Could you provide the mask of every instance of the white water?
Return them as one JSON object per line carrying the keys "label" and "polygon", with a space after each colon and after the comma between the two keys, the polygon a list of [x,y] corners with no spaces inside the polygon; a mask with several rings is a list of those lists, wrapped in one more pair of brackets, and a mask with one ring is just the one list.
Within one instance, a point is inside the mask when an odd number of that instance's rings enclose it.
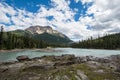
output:
{"label": "white water", "polygon": [[7,61],[16,60],[16,57],[22,55],[26,55],[30,57],[30,58],[43,56],[46,55],[55,55],[70,54],[74,54],[76,56],[88,56],[89,55],[99,57],[106,57],[107,56],[120,54],[120,50],[106,50],[92,49],[83,49],[69,48],[54,48],[54,49],[59,51],[51,52],[45,52],[38,50],[27,50],[15,52],[2,52],[4,53],[0,52],[0,61]]}

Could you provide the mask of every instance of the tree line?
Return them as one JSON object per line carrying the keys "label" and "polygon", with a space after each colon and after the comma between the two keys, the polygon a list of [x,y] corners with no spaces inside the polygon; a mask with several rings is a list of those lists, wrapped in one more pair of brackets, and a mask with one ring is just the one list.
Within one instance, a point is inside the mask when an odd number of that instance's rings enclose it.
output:
{"label": "tree line", "polygon": [[97,39],[93,39],[92,37],[86,40],[79,41],[78,43],[74,43],[73,42],[72,47],[77,48],[89,48],[102,49],[120,49],[120,33],[116,33],[116,34],[107,35],[103,37],[98,37]]}
{"label": "tree line", "polygon": [[43,48],[47,47],[47,45],[44,41],[40,40],[37,40],[31,37],[27,36],[22,36],[14,34],[11,32],[6,32],[2,31],[4,30],[3,26],[1,26],[0,35],[0,49],[10,49],[21,48],[19,49],[28,48]]}

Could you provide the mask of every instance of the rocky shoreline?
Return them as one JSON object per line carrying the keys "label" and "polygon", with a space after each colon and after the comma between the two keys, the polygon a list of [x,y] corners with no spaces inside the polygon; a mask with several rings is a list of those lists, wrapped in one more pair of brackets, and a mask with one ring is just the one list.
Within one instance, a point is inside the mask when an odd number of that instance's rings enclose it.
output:
{"label": "rocky shoreline", "polygon": [[27,49],[12,49],[10,50],[0,50],[0,52],[14,52],[23,51]]}
{"label": "rocky shoreline", "polygon": [[16,59],[19,61],[5,62],[1,62],[0,65],[0,80],[120,80],[120,55],[113,55],[108,57],[102,58],[100,58],[92,56],[76,57],[74,55],[64,54],[66,55],[58,56],[48,56],[36,57],[31,59],[27,56],[23,55],[24,56],[18,56]]}
{"label": "rocky shoreline", "polygon": [[56,50],[53,48],[48,47],[48,48],[39,49],[35,48],[29,49],[25,48],[27,49],[16,49],[6,50],[2,49],[4,50],[0,50],[0,53],[2,53],[6,52],[4,53],[9,52],[15,52],[27,50],[37,50],[41,52],[64,52],[61,50]]}

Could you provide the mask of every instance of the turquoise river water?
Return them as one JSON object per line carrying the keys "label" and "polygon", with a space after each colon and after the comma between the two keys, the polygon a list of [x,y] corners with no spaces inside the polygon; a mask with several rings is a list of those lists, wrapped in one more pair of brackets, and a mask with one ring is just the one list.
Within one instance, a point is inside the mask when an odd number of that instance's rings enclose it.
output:
{"label": "turquoise river water", "polygon": [[7,61],[16,60],[16,57],[22,55],[26,55],[30,57],[31,58],[38,57],[46,55],[53,55],[58,56],[64,54],[74,54],[76,56],[89,56],[89,55],[97,57],[106,57],[107,56],[120,54],[120,50],[106,50],[92,49],[83,49],[69,48],[53,48],[54,51],[43,51],[38,49],[34,50],[25,50],[13,52],[9,51],[11,52],[0,52],[0,62],[3,61]]}

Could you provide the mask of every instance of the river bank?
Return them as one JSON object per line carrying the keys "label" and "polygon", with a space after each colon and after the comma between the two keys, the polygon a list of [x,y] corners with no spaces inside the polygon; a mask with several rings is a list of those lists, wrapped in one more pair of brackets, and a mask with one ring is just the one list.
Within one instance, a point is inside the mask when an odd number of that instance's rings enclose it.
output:
{"label": "river bank", "polygon": [[15,52],[27,50],[29,49],[12,49],[10,50],[0,50],[0,53],[7,52]]}
{"label": "river bank", "polygon": [[73,55],[65,54],[61,56],[44,56],[40,57],[30,58],[27,56],[19,56],[17,57],[18,61],[8,62],[1,62],[0,65],[0,80],[120,80],[120,55],[114,55],[102,58],[101,58],[96,57],[92,56],[76,57]]}
{"label": "river bank", "polygon": [[[19,49],[15,48],[17,49],[4,50],[5,49],[0,50],[0,54],[2,52],[14,52],[27,50],[39,50],[45,52],[54,52],[55,51],[54,48],[48,47],[46,48],[41,48],[43,49],[35,48],[29,49],[27,48],[23,49]],[[96,50],[120,50],[119,48],[117,49],[93,49]],[[87,49],[90,50],[94,48],[79,48],[82,49]],[[77,48],[75,49],[80,49],[78,48]]]}
{"label": "river bank", "polygon": [[34,48],[28,49],[29,48],[21,49],[17,49],[5,50],[0,50],[0,53],[7,52],[15,52],[27,50],[36,50],[44,52],[54,52],[58,51],[56,52],[61,51],[63,50],[55,50],[54,48],[48,47],[46,48],[41,48],[43,49],[38,48]]}

